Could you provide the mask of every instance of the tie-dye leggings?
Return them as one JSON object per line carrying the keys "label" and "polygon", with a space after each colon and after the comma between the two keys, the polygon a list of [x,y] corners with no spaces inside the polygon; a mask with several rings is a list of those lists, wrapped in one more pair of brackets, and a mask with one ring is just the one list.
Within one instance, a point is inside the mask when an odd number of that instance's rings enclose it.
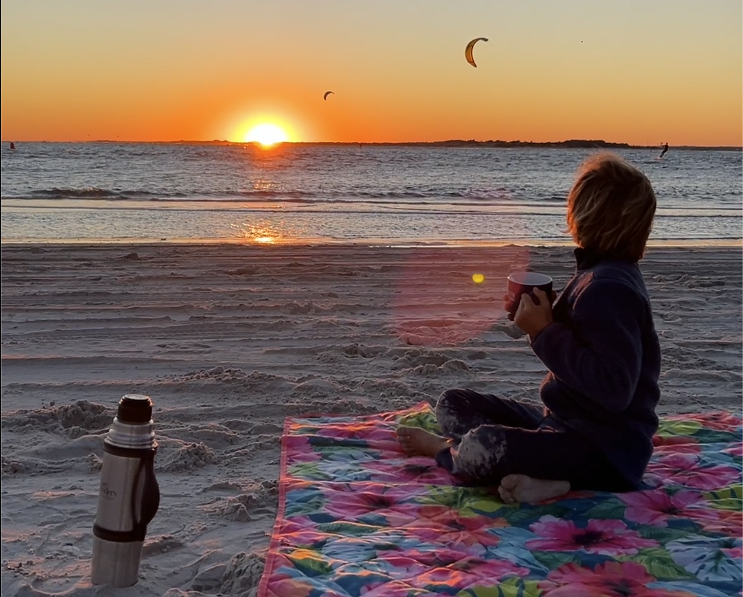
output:
{"label": "tie-dye leggings", "polygon": [[439,399],[434,412],[445,436],[454,439],[453,446],[440,451],[436,456],[436,463],[470,484],[497,486],[504,475],[520,473],[538,479],[570,481],[572,489],[587,489],[611,491],[625,491],[633,489],[616,471],[595,446],[581,435],[558,423],[546,414],[543,407],[464,389],[452,389],[444,392]]}

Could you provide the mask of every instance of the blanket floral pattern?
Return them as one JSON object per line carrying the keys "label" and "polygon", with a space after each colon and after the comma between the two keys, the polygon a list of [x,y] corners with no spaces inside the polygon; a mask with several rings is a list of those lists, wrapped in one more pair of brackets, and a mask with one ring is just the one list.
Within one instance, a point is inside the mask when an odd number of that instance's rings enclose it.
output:
{"label": "blanket floral pattern", "polygon": [[414,597],[432,595],[471,597],[712,597],[742,595],[743,519],[741,417],[726,412],[663,417],[641,491],[629,493],[575,492],[540,505],[506,505],[487,489],[462,486],[429,458],[407,458],[395,439],[395,428],[402,423],[437,430],[430,405],[423,403],[407,410],[356,417],[287,418],[283,439],[280,508],[258,597]]}

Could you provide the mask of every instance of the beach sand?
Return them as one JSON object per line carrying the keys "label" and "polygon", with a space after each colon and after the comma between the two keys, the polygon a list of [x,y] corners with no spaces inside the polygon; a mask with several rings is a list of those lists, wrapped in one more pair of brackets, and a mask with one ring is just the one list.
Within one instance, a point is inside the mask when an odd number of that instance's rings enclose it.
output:
{"label": "beach sand", "polygon": [[[2,595],[101,595],[138,596],[255,595],[277,510],[281,432],[285,416],[333,413],[370,413],[397,409],[435,398],[446,388],[463,386],[534,401],[545,369],[501,310],[507,272],[526,267],[552,275],[559,291],[571,275],[575,265],[570,248],[393,248],[358,246],[66,245],[2,246]],[[642,264],[663,349],[660,413],[726,410],[741,413],[741,250],[737,248],[652,248]],[[138,392],[152,396],[159,449],[155,464],[162,495],[160,509],[148,529],[138,585],[124,589],[90,586],[89,571],[103,441],[121,395]],[[471,280],[475,272],[486,277],[480,285]]]}

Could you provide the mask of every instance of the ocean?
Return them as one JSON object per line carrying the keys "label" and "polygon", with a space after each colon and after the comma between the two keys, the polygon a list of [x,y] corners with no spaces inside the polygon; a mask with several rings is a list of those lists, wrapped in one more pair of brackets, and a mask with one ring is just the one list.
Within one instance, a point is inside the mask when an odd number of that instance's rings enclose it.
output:
{"label": "ocean", "polygon": [[[2,149],[1,239],[3,243],[56,242],[247,242],[270,243],[371,243],[397,246],[483,244],[572,245],[565,228],[566,196],[581,162],[598,149],[414,145],[342,145],[284,144],[266,149],[250,144],[88,143],[17,143],[14,151],[4,142]],[[648,175],[655,189],[659,203],[650,245],[739,245],[743,236],[743,165],[741,151],[672,149],[660,160],[659,149],[612,149]]]}

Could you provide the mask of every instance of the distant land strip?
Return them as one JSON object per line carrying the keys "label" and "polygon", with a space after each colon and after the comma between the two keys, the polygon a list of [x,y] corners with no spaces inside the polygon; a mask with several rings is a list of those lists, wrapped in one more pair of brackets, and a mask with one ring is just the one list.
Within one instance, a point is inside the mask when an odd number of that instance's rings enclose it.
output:
{"label": "distant land strip", "polygon": [[[663,145],[635,145],[597,140],[572,139],[563,141],[545,142],[489,140],[485,141],[469,140],[417,141],[405,142],[333,142],[327,141],[295,142],[289,141],[277,143],[277,145],[318,146],[395,146],[418,147],[482,147],[505,148],[572,148],[595,149],[643,149],[654,150],[659,149]],[[31,141],[26,143],[126,143],[159,144],[201,145],[261,145],[257,142],[240,142],[223,140],[137,141],[105,140],[87,140],[63,142],[53,141]],[[669,145],[670,149],[700,150],[743,151],[743,146],[706,146]]]}
{"label": "distant land strip", "polygon": [[[632,149],[658,149],[662,145],[632,145],[625,143],[608,142],[603,140],[588,140],[575,139],[566,141],[550,142],[509,141],[495,140],[482,141],[470,140],[450,140],[423,142],[286,142],[293,145],[312,146],[410,146],[433,147],[483,147],[506,148],[600,148],[611,149],[615,148]],[[742,151],[743,147],[739,146],[679,146],[669,145],[671,149],[705,150]],[[194,142],[182,141],[176,143],[183,143],[229,145],[253,145],[258,143],[252,142],[234,142],[214,140],[215,141],[198,141]]]}
{"label": "distant land strip", "polygon": [[[663,145],[631,145],[627,143],[619,143],[600,140],[569,140],[554,142],[505,141],[497,140],[480,141],[472,140],[446,140],[444,141],[420,142],[315,142],[296,142],[297,145],[359,145],[382,146],[423,146],[446,147],[485,147],[508,148],[518,147],[549,148],[603,148],[610,149],[614,148],[635,149],[659,149]],[[673,149],[742,151],[743,147],[739,146],[683,146],[668,145]]]}

